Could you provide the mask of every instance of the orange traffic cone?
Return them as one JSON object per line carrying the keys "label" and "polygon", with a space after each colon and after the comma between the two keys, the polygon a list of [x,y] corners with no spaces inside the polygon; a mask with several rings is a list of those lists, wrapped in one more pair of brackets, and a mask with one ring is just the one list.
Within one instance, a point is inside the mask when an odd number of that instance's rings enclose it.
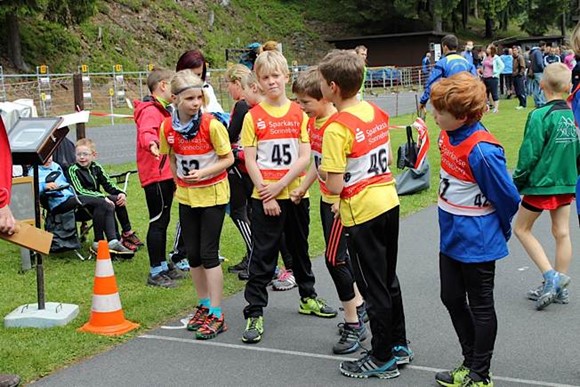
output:
{"label": "orange traffic cone", "polygon": [[134,323],[125,319],[121,304],[107,241],[100,240],[98,246],[94,286],[91,315],[88,323],[79,329],[79,331],[105,335],[121,335],[139,327],[139,324]]}

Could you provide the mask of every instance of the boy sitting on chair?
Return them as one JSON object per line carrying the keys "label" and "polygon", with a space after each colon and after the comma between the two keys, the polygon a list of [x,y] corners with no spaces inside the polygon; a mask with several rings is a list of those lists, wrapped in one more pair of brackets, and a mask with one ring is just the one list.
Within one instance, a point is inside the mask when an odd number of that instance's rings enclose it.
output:
{"label": "boy sitting on chair", "polygon": [[[104,200],[109,208],[113,209],[121,225],[122,231],[120,243],[115,232],[115,236],[109,235],[110,223],[114,224],[112,229],[116,229],[115,220],[111,217],[106,217],[107,224],[105,230],[111,253],[116,254],[126,254],[128,249],[131,253],[138,249],[143,244],[132,229],[126,206],[126,194],[113,183],[103,168],[95,159],[97,154],[94,142],[89,139],[79,139],[76,144],[76,163],[70,166],[68,172],[71,183],[81,202],[86,207],[91,207],[95,205],[95,198],[100,202]],[[95,251],[97,247],[97,239],[92,247]],[[100,191],[102,187],[107,194]]]}

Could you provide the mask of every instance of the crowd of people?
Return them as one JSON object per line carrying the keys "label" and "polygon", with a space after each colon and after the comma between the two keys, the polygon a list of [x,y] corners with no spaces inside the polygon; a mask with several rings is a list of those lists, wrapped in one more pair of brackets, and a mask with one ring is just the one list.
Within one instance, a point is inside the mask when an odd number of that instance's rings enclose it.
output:
{"label": "crowd of people", "polygon": [[[572,78],[573,90],[580,82],[580,56],[576,55],[572,49],[566,46],[548,45],[543,41],[531,47],[523,47],[516,45],[509,47],[505,47],[499,52],[497,46],[492,43],[482,48],[475,48],[473,41],[467,41],[459,54],[474,68],[476,73],[485,84],[490,110],[494,113],[499,112],[499,100],[501,96],[507,99],[514,97],[519,100],[518,110],[527,108],[527,97],[532,95],[535,108],[542,107],[545,103],[545,98],[540,83],[545,67],[552,63],[564,63],[572,72]],[[431,59],[431,52],[427,52],[423,58],[421,70],[422,84],[428,84],[431,73],[434,68]],[[441,41],[443,54],[451,52],[457,53],[459,46],[459,42],[450,42],[445,40]]]}
{"label": "crowd of people", "polygon": [[[336,317],[339,313],[318,295],[309,255],[310,205],[308,190],[316,182],[321,192],[320,215],[326,246],[324,259],[342,305],[344,322],[340,324],[340,337],[331,349],[338,355],[356,352],[368,335],[367,320],[372,334],[371,349],[358,359],[341,361],[339,369],[344,376],[360,378],[395,378],[414,357],[407,337],[401,285],[397,276],[399,220],[399,200],[390,167],[392,160],[388,113],[359,97],[365,74],[365,56],[352,50],[333,50],[317,64],[300,73],[291,86],[296,102],[287,97],[288,63],[275,44],[269,49],[259,50],[250,64],[236,64],[225,73],[229,92],[235,104],[228,121],[224,120],[211,85],[206,82],[207,66],[200,50],[190,50],[179,58],[175,71],[157,68],[150,72],[147,82],[151,95],[134,105],[137,128],[137,166],[150,218],[146,242],[150,263],[147,285],[174,288],[177,280],[191,276],[198,298],[187,327],[200,340],[212,339],[227,330],[223,301],[223,274],[218,246],[227,211],[244,240],[246,257],[232,268],[246,281],[243,314],[247,323],[240,339],[247,344],[259,343],[267,332],[264,311],[268,304],[268,285],[282,272],[287,274],[279,290],[298,288],[298,313],[326,318]],[[516,217],[514,232],[542,274],[543,283],[526,294],[540,311],[555,302],[569,303],[568,272],[572,256],[568,222],[578,176],[576,164],[580,154],[573,113],[564,99],[571,90],[572,72],[568,65],[542,56],[541,71],[536,72],[543,46],[531,49],[531,69],[514,47],[510,66],[491,44],[479,66],[470,41],[463,53],[458,53],[458,39],[450,34],[442,39],[443,57],[432,66],[420,103],[423,110],[431,100],[433,117],[440,130],[441,167],[438,206],[439,210],[441,300],[447,309],[460,343],[463,360],[456,368],[434,375],[440,386],[493,387],[490,370],[497,329],[494,295],[496,261],[509,255],[507,243],[512,233],[512,217]],[[59,192],[50,196],[49,209],[58,212],[80,204],[90,209],[95,223],[95,241],[106,239],[114,254],[131,254],[143,244],[132,229],[126,207],[127,199],[95,159],[97,154],[93,141],[82,139],[76,143],[76,162],[65,172],[50,159],[41,170],[42,192]],[[529,115],[516,169],[510,177],[502,144],[480,123],[487,110],[498,111],[499,85],[520,90],[517,77],[502,77],[510,67],[518,76],[532,72],[543,100]],[[544,210],[550,212],[557,253],[554,266],[532,232],[533,224]],[[14,233],[14,220],[8,208],[10,185],[1,179],[0,232]],[[180,232],[170,260],[166,252],[167,232],[173,200],[178,201]],[[577,92],[571,98],[575,113],[579,113]],[[73,189],[61,189],[67,175]],[[284,271],[277,267],[280,253],[284,261]]]}

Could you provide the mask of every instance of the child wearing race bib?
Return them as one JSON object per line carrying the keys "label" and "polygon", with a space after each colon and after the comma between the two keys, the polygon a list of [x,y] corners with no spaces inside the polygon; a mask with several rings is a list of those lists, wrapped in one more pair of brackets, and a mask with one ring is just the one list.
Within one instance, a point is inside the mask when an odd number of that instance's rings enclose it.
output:
{"label": "child wearing race bib", "polygon": [[435,380],[443,386],[493,387],[490,371],[490,364],[497,332],[497,321],[494,302],[495,261],[508,255],[507,242],[511,235],[511,221],[518,208],[520,197],[507,171],[505,155],[502,147],[492,134],[487,131],[479,121],[487,109],[484,84],[469,73],[463,72],[441,80],[433,86],[431,97],[434,110],[434,118],[441,131],[439,141],[441,164],[438,206],[440,233],[440,252],[439,257],[441,292],[441,299],[449,313],[461,345],[464,358],[462,364],[453,370],[436,373]]}
{"label": "child wearing race bib", "polygon": [[333,213],[338,210],[339,196],[330,194],[325,184],[320,178],[318,171],[322,158],[322,143],[325,129],[332,120],[332,116],[337,112],[335,107],[323,97],[320,88],[320,75],[316,66],[312,66],[301,73],[293,84],[292,89],[303,111],[309,116],[308,129],[313,157],[313,161],[302,184],[295,190],[290,193],[292,201],[296,203],[300,201],[314,182],[318,179],[321,193],[320,208],[320,215],[326,245],[325,258],[325,263],[333,281],[344,310],[345,323],[341,323],[341,338],[333,347],[334,354],[346,354],[354,352],[361,347],[360,342],[366,339],[367,331],[365,326],[366,308],[362,297],[355,284],[353,270],[347,251],[343,228],[339,218]]}
{"label": "child wearing race bib", "polygon": [[203,90],[203,81],[190,70],[181,70],[173,77],[171,83],[171,92],[177,107],[172,116],[165,119],[160,127],[160,153],[169,155],[169,164],[177,186],[175,197],[179,204],[179,216],[192,278],[199,300],[199,304],[187,326],[188,330],[195,332],[197,339],[211,339],[227,329],[221,306],[223,295],[223,275],[220,265],[218,249],[225,213],[225,208],[230,195],[226,169],[233,164],[234,160],[226,128],[210,114],[201,112],[201,108],[208,102]]}
{"label": "child wearing race bib", "polygon": [[393,177],[389,168],[392,158],[388,114],[369,102],[357,100],[357,94],[363,80],[364,59],[350,51],[334,51],[326,55],[319,65],[321,77],[320,87],[324,98],[334,103],[338,111],[331,119],[325,130],[322,142],[322,161],[320,167],[320,174],[330,194],[340,195],[339,215],[346,232],[348,249],[353,266],[355,278],[361,293],[366,302],[372,336],[372,349],[358,360],[341,362],[339,369],[344,376],[360,378],[376,377],[381,378],[394,378],[400,375],[398,365],[410,363],[414,353],[408,348],[401,291],[396,271],[398,250],[399,218],[399,202]]}
{"label": "child wearing race bib", "polygon": [[256,343],[260,341],[264,332],[263,312],[268,300],[267,286],[274,275],[281,238],[284,232],[293,261],[293,270],[299,290],[300,298],[299,313],[312,314],[322,317],[335,317],[337,312],[318,298],[314,288],[315,279],[312,272],[308,248],[309,216],[309,202],[307,196],[297,205],[290,200],[290,192],[299,186],[304,178],[304,172],[310,160],[310,146],[306,127],[307,119],[299,106],[288,99],[284,88],[289,79],[288,64],[283,55],[276,51],[266,51],[259,55],[254,66],[258,81],[265,95],[265,100],[253,107],[244,118],[241,141],[245,151],[246,167],[254,185],[251,202],[252,214],[252,234],[254,241],[249,262],[249,279],[246,285],[245,298],[248,304],[244,309],[244,317],[248,321],[241,341],[248,343]]}

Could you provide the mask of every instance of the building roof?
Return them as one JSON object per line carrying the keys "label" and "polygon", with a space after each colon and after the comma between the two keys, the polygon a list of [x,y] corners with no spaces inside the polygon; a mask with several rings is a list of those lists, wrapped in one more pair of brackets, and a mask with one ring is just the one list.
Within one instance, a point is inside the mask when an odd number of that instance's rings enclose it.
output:
{"label": "building roof", "polygon": [[333,39],[327,39],[326,41],[330,43],[341,42],[346,41],[365,40],[386,39],[403,37],[420,36],[428,35],[437,36],[444,36],[450,34],[446,32],[426,31],[421,32],[417,32],[401,33],[393,34],[371,35],[339,38]]}
{"label": "building roof", "polygon": [[551,35],[547,36],[534,36],[514,37],[510,37],[502,39],[495,41],[496,44],[504,45],[513,43],[518,42],[535,42],[543,40],[546,41],[562,40],[566,37],[562,35]]}

